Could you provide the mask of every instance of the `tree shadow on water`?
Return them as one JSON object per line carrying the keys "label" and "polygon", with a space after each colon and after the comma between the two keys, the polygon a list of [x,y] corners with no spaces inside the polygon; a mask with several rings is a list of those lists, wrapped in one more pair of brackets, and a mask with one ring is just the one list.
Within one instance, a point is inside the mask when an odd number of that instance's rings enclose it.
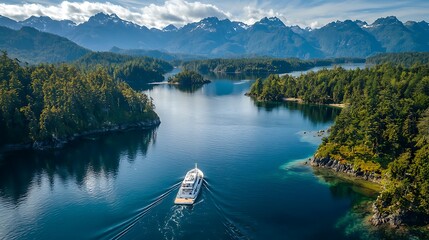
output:
{"label": "tree shadow on water", "polygon": [[55,184],[59,181],[65,183],[71,181],[75,182],[79,186],[83,185],[88,175],[113,179],[117,176],[119,167],[121,163],[121,159],[125,156],[127,161],[132,164],[139,155],[145,156],[151,143],[155,145],[156,137],[156,129],[149,130],[131,130],[127,131],[86,137],[75,141],[58,150],[38,151],[33,151],[29,150],[23,151],[5,152],[0,155],[0,198],[15,205],[19,205],[21,199],[25,199],[30,189],[36,184],[40,186],[42,179],[47,178],[52,189]]}
{"label": "tree shadow on water", "polygon": [[333,121],[339,113],[340,113],[341,109],[324,105],[306,104],[302,104],[294,102],[261,102],[254,100],[254,104],[259,110],[263,110],[269,112],[279,109],[287,109],[292,112],[297,112],[301,114],[304,119],[307,119],[313,123],[327,123]]}

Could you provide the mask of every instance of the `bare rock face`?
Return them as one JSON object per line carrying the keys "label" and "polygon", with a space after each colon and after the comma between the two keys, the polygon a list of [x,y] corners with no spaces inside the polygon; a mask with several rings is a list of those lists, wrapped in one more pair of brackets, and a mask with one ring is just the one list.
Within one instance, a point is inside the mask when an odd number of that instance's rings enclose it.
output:
{"label": "bare rock face", "polygon": [[321,158],[317,157],[313,157],[310,161],[311,165],[316,167],[329,168],[337,172],[340,172],[352,175],[353,176],[365,179],[366,180],[379,183],[381,181],[381,177],[379,174],[372,172],[363,171],[356,169],[354,169],[353,165],[349,163],[342,163],[336,160],[327,157]]}
{"label": "bare rock face", "polygon": [[392,227],[396,228],[400,226],[403,222],[403,218],[404,214],[400,212],[392,214],[393,213],[384,213],[380,212],[374,202],[373,207],[373,214],[370,221],[374,226],[378,226],[382,225],[387,224]]}

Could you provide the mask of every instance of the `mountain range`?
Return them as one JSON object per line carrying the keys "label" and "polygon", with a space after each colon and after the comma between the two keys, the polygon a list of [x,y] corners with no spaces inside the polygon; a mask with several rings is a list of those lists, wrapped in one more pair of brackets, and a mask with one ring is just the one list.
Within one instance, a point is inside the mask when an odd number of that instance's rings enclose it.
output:
{"label": "mountain range", "polygon": [[221,20],[215,17],[205,18],[198,22],[189,23],[180,28],[170,25],[163,29],[149,28],[121,19],[115,14],[99,13],[89,18],[86,22],[79,24],[66,20],[57,21],[45,16],[37,17],[33,16],[23,21],[17,21],[0,16],[0,26],[16,29],[26,26],[67,38],[85,48],[97,51],[105,51],[123,49],[138,49],[148,51],[158,51],[178,54],[195,55],[202,57],[235,57],[258,56],[312,58],[335,57],[365,57],[384,52],[420,52],[429,51],[429,24],[424,21],[419,22],[411,21],[403,23],[393,16],[377,19],[372,25],[360,20],[353,21],[349,20],[332,22],[318,29],[302,28],[298,26],[287,26],[279,19],[275,17],[261,19],[252,25],[226,19]]}
{"label": "mountain range", "polygon": [[64,37],[49,33],[39,31],[31,27],[23,27],[19,30],[14,30],[7,27],[0,26],[0,50],[5,51],[12,57],[18,59],[22,62],[32,63],[46,63],[67,62],[76,60],[91,51],[80,46]]}

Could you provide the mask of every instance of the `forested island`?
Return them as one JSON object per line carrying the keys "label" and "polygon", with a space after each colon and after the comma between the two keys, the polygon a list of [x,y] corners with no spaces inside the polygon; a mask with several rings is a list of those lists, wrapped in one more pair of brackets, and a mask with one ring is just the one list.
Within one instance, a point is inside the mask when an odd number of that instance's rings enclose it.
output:
{"label": "forested island", "polygon": [[399,65],[383,64],[364,69],[348,70],[338,67],[332,70],[324,70],[295,77],[287,75],[280,77],[273,74],[264,80],[258,79],[252,86],[249,94],[259,101],[281,101],[285,98],[299,98],[308,103],[340,103],[347,104],[346,108],[342,110],[331,130],[329,137],[324,140],[312,159],[312,164],[317,166],[330,168],[370,180],[381,182],[383,189],[374,204],[372,222],[375,226],[386,222],[393,226],[406,225],[424,225],[429,223],[429,64],[416,64],[408,68]]}
{"label": "forested island", "polygon": [[232,73],[260,74],[273,73],[287,73],[293,71],[307,70],[314,67],[321,66],[328,66],[333,64],[354,63],[364,63],[366,59],[354,58],[346,58],[324,59],[303,60],[296,58],[277,59],[275,58],[244,58],[240,59],[213,59],[189,61],[182,64],[182,67],[191,70],[203,73],[213,72]]}
{"label": "forested island", "polygon": [[171,84],[175,84],[183,86],[187,86],[189,87],[197,85],[202,85],[208,83],[210,83],[210,80],[208,80],[204,79],[202,75],[194,71],[190,71],[186,69],[184,69],[184,70],[177,74],[169,78],[168,81]]}
{"label": "forested island", "polygon": [[145,84],[164,80],[163,74],[169,72],[174,68],[171,64],[165,61],[149,57],[124,55],[115,53],[105,52],[91,52],[71,63],[83,71],[96,69],[101,66],[101,67],[106,68],[107,72],[115,79],[131,83],[143,83]]}
{"label": "forested island", "polygon": [[151,99],[144,94],[133,90],[123,81],[115,80],[106,69],[98,66],[84,71],[74,65],[66,64],[58,65],[20,66],[18,60],[11,60],[4,51],[0,58],[0,131],[3,135],[0,139],[0,145],[13,144],[40,149],[61,146],[65,143],[81,135],[99,132],[116,130],[133,127],[150,127],[158,125],[160,121],[154,110],[154,106]]}

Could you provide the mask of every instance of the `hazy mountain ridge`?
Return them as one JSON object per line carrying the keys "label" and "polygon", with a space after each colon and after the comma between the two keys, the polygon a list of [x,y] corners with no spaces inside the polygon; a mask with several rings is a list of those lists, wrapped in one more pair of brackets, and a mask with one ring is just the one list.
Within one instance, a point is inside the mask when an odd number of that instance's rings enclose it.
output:
{"label": "hazy mountain ridge", "polygon": [[381,52],[392,52],[429,51],[429,24],[424,21],[419,22],[411,21],[403,23],[393,16],[378,19],[371,24],[358,20],[353,21],[349,20],[332,22],[318,29],[302,28],[298,26],[287,26],[277,17],[264,18],[250,26],[240,22],[232,21],[228,19],[220,20],[215,17],[205,18],[198,22],[189,23],[179,29],[173,25],[167,26],[163,29],[148,28],[121,19],[115,14],[98,13],[85,22],[78,25],[68,20],[57,21],[46,17],[34,17],[18,22],[8,18],[0,16],[0,25],[15,29],[25,26],[30,26],[42,31],[53,33],[67,38],[86,48],[98,51],[106,51],[114,47],[125,49],[133,49],[156,50],[165,52],[213,57],[262,56],[311,58],[330,57],[365,57]]}
{"label": "hazy mountain ridge", "polygon": [[313,30],[309,35],[309,39],[311,39],[316,46],[317,43],[324,55],[339,57],[337,56],[350,57],[365,57],[377,52],[385,52],[381,45],[376,39],[376,38],[366,31],[361,28],[357,23],[350,20],[342,22],[339,21],[330,23],[322,28]]}
{"label": "hazy mountain ridge", "polygon": [[90,51],[63,37],[49,33],[39,31],[34,28],[28,27],[23,27],[19,30],[15,30],[5,27],[0,26],[0,50],[8,52],[9,56],[16,58],[23,62],[34,63],[42,63],[67,62],[75,60],[90,52]]}
{"label": "hazy mountain ridge", "polygon": [[[424,43],[422,39],[418,38],[421,37],[416,34],[395,17],[391,16],[391,17],[382,18],[378,19],[372,24],[363,29],[365,29],[376,38],[382,45],[386,50],[386,52],[402,52],[406,51],[410,52],[414,51],[418,52],[427,51],[429,50],[429,45]],[[428,23],[425,22],[421,24],[428,26]]]}

